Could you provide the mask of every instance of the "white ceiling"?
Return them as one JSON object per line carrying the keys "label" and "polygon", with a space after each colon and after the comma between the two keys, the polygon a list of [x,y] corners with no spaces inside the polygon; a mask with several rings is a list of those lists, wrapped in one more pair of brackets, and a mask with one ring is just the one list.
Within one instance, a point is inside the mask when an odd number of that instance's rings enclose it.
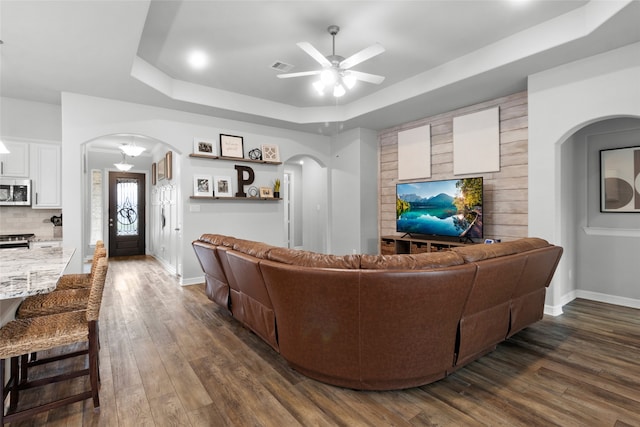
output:
{"label": "white ceiling", "polygon": [[[361,126],[377,130],[525,89],[527,75],[621,46],[640,41],[640,1],[625,0],[588,0],[358,1],[98,1],[57,1],[1,0],[0,9],[1,96],[59,104],[61,91],[66,91],[176,109],[324,134],[328,123],[337,122],[344,128]],[[387,51],[352,68],[386,77],[381,86],[361,82],[343,98],[319,97],[311,90],[312,76],[281,80],[270,66],[278,60],[295,66],[290,72],[313,70],[319,65],[295,44],[308,41],[325,55],[331,54],[331,37],[325,29],[333,23],[342,27],[336,38],[336,53],[347,57],[377,42]],[[195,47],[210,54],[210,65],[202,71],[193,71],[186,63],[186,54]]]}

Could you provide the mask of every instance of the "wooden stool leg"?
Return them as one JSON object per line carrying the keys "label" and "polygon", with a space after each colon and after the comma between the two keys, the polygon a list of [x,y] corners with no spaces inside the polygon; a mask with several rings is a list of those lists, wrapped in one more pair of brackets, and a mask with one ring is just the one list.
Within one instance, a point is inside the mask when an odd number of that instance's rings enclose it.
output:
{"label": "wooden stool leg", "polygon": [[2,384],[2,394],[3,398],[2,400],[3,402],[2,407],[0,413],[0,426],[4,426],[4,401],[6,398],[8,391],[7,389],[6,391],[5,378],[5,361],[4,359],[0,359],[0,384]]}
{"label": "wooden stool leg", "polygon": [[99,410],[100,405],[99,398],[99,388],[100,384],[98,355],[99,349],[99,341],[97,335],[97,328],[96,322],[90,322],[89,325],[89,372],[94,408]]}
{"label": "wooden stool leg", "polygon": [[9,412],[15,411],[17,407],[19,395],[19,372],[18,357],[11,357],[11,378],[10,397]]}
{"label": "wooden stool leg", "polygon": [[20,383],[26,383],[28,379],[28,372],[29,356],[30,355],[26,354],[22,356],[21,355],[20,370]]}

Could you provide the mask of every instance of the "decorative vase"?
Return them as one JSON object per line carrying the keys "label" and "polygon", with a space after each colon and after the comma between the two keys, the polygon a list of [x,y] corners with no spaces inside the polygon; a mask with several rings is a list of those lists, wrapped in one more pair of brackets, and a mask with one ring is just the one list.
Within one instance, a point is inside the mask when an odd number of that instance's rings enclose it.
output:
{"label": "decorative vase", "polygon": [[279,198],[280,196],[280,192],[278,191],[274,191],[274,198]]}

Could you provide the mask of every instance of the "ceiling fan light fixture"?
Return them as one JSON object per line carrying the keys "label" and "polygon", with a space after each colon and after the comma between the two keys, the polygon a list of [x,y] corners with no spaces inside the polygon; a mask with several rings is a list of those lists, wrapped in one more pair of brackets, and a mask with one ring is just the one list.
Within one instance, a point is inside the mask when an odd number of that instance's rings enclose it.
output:
{"label": "ceiling fan light fixture", "polygon": [[317,92],[320,95],[324,95],[324,91],[325,87],[324,83],[320,80],[313,83],[313,87]]}
{"label": "ceiling fan light fixture", "polygon": [[355,86],[357,80],[356,79],[352,74],[347,72],[342,79],[343,82],[346,87],[350,90]]}
{"label": "ceiling fan light fixture", "polygon": [[343,96],[346,92],[346,91],[343,85],[339,83],[336,83],[334,87],[333,94],[334,97],[338,98]]}
{"label": "ceiling fan light fixture", "polygon": [[327,68],[322,71],[320,75],[321,80],[325,85],[329,86],[335,83],[337,79],[336,73],[334,69],[330,68]]}

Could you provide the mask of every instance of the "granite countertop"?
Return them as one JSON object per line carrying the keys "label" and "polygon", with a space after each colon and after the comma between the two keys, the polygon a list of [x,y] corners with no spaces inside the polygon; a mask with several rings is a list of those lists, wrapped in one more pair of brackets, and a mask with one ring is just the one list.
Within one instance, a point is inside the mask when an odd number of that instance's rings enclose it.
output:
{"label": "granite countertop", "polygon": [[51,248],[22,248],[0,249],[0,299],[19,298],[49,292],[55,289],[58,280],[64,271],[75,251],[73,248],[55,247]]}
{"label": "granite countertop", "polygon": [[62,241],[63,239],[62,237],[58,237],[42,236],[37,236],[37,235],[32,238],[32,241],[36,242],[51,241]]}

